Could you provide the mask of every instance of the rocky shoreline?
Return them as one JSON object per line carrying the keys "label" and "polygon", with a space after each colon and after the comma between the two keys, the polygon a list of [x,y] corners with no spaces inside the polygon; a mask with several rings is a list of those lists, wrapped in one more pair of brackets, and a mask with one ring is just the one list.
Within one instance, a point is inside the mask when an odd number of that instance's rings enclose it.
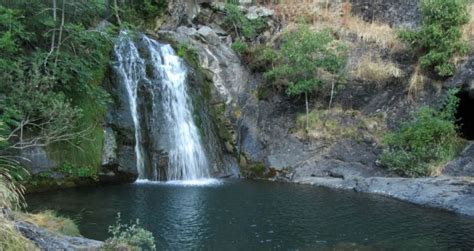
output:
{"label": "rocky shoreline", "polygon": [[14,224],[15,228],[25,237],[30,240],[41,250],[51,251],[56,250],[72,251],[75,250],[86,250],[90,251],[99,250],[104,243],[100,241],[85,238],[81,237],[73,237],[60,234],[54,233],[45,229],[38,227],[30,223],[21,221],[15,221]]}
{"label": "rocky shoreline", "polygon": [[453,177],[445,176],[430,178],[409,178],[387,177],[354,177],[347,178],[315,177],[298,178],[290,182],[302,184],[338,189],[351,190],[358,192],[382,195],[403,201],[423,206],[431,207],[446,210],[468,216],[474,217],[474,178],[470,177]]}

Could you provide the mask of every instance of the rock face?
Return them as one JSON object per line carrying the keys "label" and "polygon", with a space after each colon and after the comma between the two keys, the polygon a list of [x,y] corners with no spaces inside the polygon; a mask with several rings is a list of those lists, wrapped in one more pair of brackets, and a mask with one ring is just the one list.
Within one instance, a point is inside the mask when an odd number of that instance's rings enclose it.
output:
{"label": "rock face", "polygon": [[47,171],[53,168],[57,167],[57,163],[53,160],[48,157],[46,150],[42,147],[31,147],[25,149],[20,152],[21,159],[19,160],[23,165],[27,167],[32,174],[36,174],[45,171]]}
{"label": "rock face", "polygon": [[110,78],[105,81],[104,85],[108,92],[112,94],[113,104],[110,104],[106,115],[106,124],[102,163],[106,170],[117,170],[121,172],[128,173],[136,177],[138,175],[136,167],[136,159],[134,149],[135,142],[134,131],[134,125],[130,109],[130,105],[125,87],[117,83],[121,83],[111,71],[108,75]]}
{"label": "rock face", "polygon": [[406,27],[413,28],[420,24],[421,20],[421,14],[419,6],[420,1],[416,0],[392,0],[388,1],[384,0],[351,0],[353,13],[362,16],[364,20],[369,22],[374,21],[383,22],[395,27]]}
{"label": "rock face", "polygon": [[56,234],[44,229],[42,229],[32,224],[26,222],[16,221],[14,224],[16,229],[25,237],[32,241],[40,250],[51,251],[61,250],[68,251],[78,251],[76,250],[91,251],[100,250],[100,248],[103,244],[103,242],[84,238],[80,237],[73,237]]}
{"label": "rock face", "polygon": [[459,157],[452,161],[447,164],[442,172],[446,175],[455,176],[467,176],[474,177],[474,144],[470,144],[461,154]]}

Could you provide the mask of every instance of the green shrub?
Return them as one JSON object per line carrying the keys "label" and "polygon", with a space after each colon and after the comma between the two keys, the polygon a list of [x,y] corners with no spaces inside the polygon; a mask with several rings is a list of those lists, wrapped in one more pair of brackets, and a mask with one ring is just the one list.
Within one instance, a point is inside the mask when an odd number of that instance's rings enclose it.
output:
{"label": "green shrub", "polygon": [[196,49],[191,45],[187,43],[179,43],[177,46],[176,51],[177,55],[182,58],[193,67],[195,68],[199,68],[200,67],[198,55]]}
{"label": "green shrub", "polygon": [[272,48],[266,45],[257,45],[250,48],[249,47],[248,54],[248,63],[251,70],[258,72],[263,72],[267,70],[272,68],[273,63],[277,58],[277,51]]}
{"label": "green shrub", "polygon": [[138,218],[135,224],[122,224],[120,214],[118,214],[115,225],[109,226],[108,232],[113,236],[106,240],[102,250],[105,250],[156,250],[155,240],[151,232],[148,231],[139,226]]}
{"label": "green shrub", "polygon": [[97,170],[95,167],[87,166],[77,166],[69,162],[64,162],[63,164],[56,168],[56,172],[57,171],[66,175],[66,176],[76,178],[76,177],[85,178],[92,178],[96,179],[97,177]]}
{"label": "green shrub", "polygon": [[254,38],[259,30],[263,29],[266,25],[262,18],[258,18],[254,20],[249,20],[245,15],[237,4],[231,3],[226,3],[223,8],[226,10],[227,14],[224,21],[228,28],[233,30],[237,37],[247,38],[249,39]]}
{"label": "green shrub", "polygon": [[402,124],[400,128],[397,132],[387,134],[384,138],[384,142],[386,147],[381,157],[381,162],[391,170],[401,175],[413,177],[426,176],[434,174],[438,171],[437,168],[453,158],[459,153],[463,146],[463,142],[458,135],[458,129],[455,123],[455,113],[459,100],[455,95],[456,91],[450,91],[447,104],[440,112],[428,107],[424,107],[412,114],[411,120]]}
{"label": "green shrub", "polygon": [[233,43],[232,43],[231,47],[236,53],[241,55],[247,52],[248,48],[247,44],[239,39],[238,39]]}
{"label": "green shrub", "polygon": [[438,76],[445,77],[453,75],[455,71],[455,66],[452,58],[457,55],[462,55],[467,53],[467,45],[461,40],[462,36],[461,26],[468,23],[470,17],[468,13],[468,0],[422,0],[421,5],[423,18],[423,22],[419,31],[404,31],[400,33],[400,38],[410,44],[417,52],[420,56],[420,62],[422,67],[426,70],[433,70]]}

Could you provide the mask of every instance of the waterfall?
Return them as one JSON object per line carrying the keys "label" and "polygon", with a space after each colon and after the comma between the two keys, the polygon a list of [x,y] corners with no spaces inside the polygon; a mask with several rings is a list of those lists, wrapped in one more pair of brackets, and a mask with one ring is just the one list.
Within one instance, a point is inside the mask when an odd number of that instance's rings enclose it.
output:
{"label": "waterfall", "polygon": [[147,79],[145,71],[145,65],[144,61],[140,56],[137,48],[132,41],[127,32],[122,31],[120,35],[119,39],[114,48],[115,55],[119,66],[115,68],[119,77],[122,81],[127,90],[128,98],[130,105],[130,110],[134,126],[135,142],[136,140],[135,147],[136,163],[138,174],[138,179],[144,179],[144,167],[142,143],[137,103],[138,97],[138,84],[140,80]]}
{"label": "waterfall", "polygon": [[[128,92],[129,103],[135,131],[135,143],[136,165],[140,180],[198,180],[210,177],[209,164],[200,137],[199,130],[194,121],[192,101],[188,94],[187,79],[187,69],[183,61],[168,44],[162,44],[142,34],[140,41],[134,42],[126,32],[122,33],[114,49],[116,60],[115,68],[118,76]],[[156,158],[151,156],[157,152],[166,152],[167,165],[161,171],[158,163],[163,154]],[[145,102],[142,93],[147,94],[150,102]]]}

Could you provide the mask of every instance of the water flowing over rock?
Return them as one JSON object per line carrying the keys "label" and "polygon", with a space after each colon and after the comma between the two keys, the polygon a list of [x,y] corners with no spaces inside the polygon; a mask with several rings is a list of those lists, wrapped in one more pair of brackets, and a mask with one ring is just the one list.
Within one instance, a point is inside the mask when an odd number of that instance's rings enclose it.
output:
{"label": "water flowing over rock", "polygon": [[[115,59],[113,67],[116,76],[115,85],[123,86],[117,90],[125,91],[126,95],[119,98],[122,105],[128,105],[133,127],[128,125],[128,132],[133,129],[134,153],[135,164],[139,179],[158,180],[191,180],[207,178],[225,168],[222,163],[211,165],[208,159],[212,146],[204,147],[202,137],[203,132],[211,131],[206,123],[201,122],[198,128],[195,119],[204,120],[205,112],[200,112],[193,104],[193,100],[189,94],[189,71],[183,59],[176,54],[170,45],[160,43],[144,35],[140,35],[136,42],[127,32],[122,32],[120,38],[115,47]],[[111,127],[121,128],[114,121],[114,117],[123,117],[115,108],[111,115]],[[126,147],[121,147],[119,138],[119,152]],[[131,145],[123,139],[121,144]]]}

